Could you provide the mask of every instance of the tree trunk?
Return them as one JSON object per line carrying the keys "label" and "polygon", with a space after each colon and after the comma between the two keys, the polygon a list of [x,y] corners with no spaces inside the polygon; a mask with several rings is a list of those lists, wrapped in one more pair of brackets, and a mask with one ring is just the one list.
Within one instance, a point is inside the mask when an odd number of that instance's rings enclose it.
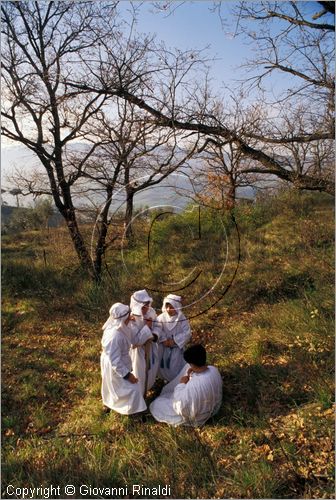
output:
{"label": "tree trunk", "polygon": [[101,219],[98,238],[96,246],[95,255],[94,269],[95,273],[95,278],[98,283],[101,279],[103,257],[105,253],[106,247],[106,239],[108,228],[108,214],[110,206],[112,202],[112,198],[113,186],[109,185],[107,189],[107,201],[105,206],[101,213]]}
{"label": "tree trunk", "polygon": [[76,218],[75,212],[73,208],[65,209],[62,214],[66,221],[67,226],[82,268],[86,270],[93,278],[95,275],[93,264],[83,238],[80,232]]}
{"label": "tree trunk", "polygon": [[96,255],[94,263],[94,269],[96,283],[101,281],[102,267],[103,258],[105,251],[105,243],[107,231],[107,224],[102,223],[101,227],[100,232],[96,248],[96,252],[95,253]]}
{"label": "tree trunk", "polygon": [[226,207],[228,210],[232,210],[235,208],[236,198],[236,187],[234,181],[231,181],[229,185],[227,194]]}
{"label": "tree trunk", "polygon": [[132,240],[133,236],[134,236],[132,228],[133,209],[134,199],[134,194],[135,194],[134,190],[130,188],[126,188],[126,192],[127,198],[126,202],[125,223],[125,235],[128,240]]}

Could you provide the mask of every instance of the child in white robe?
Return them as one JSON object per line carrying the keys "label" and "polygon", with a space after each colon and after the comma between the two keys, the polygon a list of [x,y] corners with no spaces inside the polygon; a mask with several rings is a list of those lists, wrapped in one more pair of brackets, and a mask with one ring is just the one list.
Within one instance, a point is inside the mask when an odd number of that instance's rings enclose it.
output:
{"label": "child in white robe", "polygon": [[206,352],[203,346],[199,345],[195,345],[188,348],[184,353],[184,357],[187,363],[175,379],[173,380],[162,389],[160,396],[153,401],[150,406],[150,411],[156,420],[175,426],[182,425],[192,426],[196,427],[201,426],[213,415],[219,410],[222,400],[222,381],[221,376],[217,368],[213,366],[206,365]]}
{"label": "child in white robe", "polygon": [[130,354],[135,375],[139,380],[142,392],[145,395],[148,390],[154,385],[158,370],[159,358],[158,354],[157,337],[152,331],[156,318],[156,314],[154,310],[151,306],[152,300],[146,290],[140,290],[133,293],[130,301],[130,305],[132,316],[132,327],[134,335],[137,337],[137,341],[131,347]]}
{"label": "child in white robe", "polygon": [[137,378],[132,372],[132,362],[129,353],[132,340],[136,341],[133,336],[132,331],[129,325],[130,319],[130,308],[126,305],[119,303],[115,303],[110,310],[110,315],[103,328],[101,363],[102,385],[102,398],[104,406],[119,413],[128,415],[144,411],[147,407],[142,395],[141,386]]}
{"label": "child in white robe", "polygon": [[189,322],[182,312],[181,296],[170,294],[163,299],[162,313],[158,317],[153,331],[158,335],[160,364],[159,365],[159,376],[165,380],[170,381],[174,379],[181,370],[185,363],[183,356],[185,346],[191,338],[191,332]]}

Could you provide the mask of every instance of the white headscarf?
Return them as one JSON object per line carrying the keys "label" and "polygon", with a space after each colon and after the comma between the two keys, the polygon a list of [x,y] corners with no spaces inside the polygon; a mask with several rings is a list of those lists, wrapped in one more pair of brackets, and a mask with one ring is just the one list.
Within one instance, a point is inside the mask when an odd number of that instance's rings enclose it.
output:
{"label": "white headscarf", "polygon": [[112,334],[112,329],[117,329],[117,328],[125,330],[127,329],[127,325],[125,325],[125,321],[128,317],[130,310],[129,306],[125,305],[121,303],[116,303],[112,305],[109,311],[110,316],[105,323],[102,328],[104,332],[102,339],[102,346],[104,347],[110,342]]}
{"label": "white headscarf", "polygon": [[[180,319],[182,315],[182,300],[181,296],[176,295],[172,294],[168,294],[164,299],[163,302],[162,311],[164,316],[163,320],[169,330],[172,330],[175,326],[175,325]],[[169,315],[166,309],[166,305],[167,303],[171,304],[174,308],[177,314],[173,316]]]}
{"label": "white headscarf", "polygon": [[149,295],[145,289],[144,290],[140,290],[133,293],[130,300],[130,305],[131,311],[134,315],[138,316],[142,316],[142,308],[145,304],[149,302],[149,306],[151,306],[153,299]]}

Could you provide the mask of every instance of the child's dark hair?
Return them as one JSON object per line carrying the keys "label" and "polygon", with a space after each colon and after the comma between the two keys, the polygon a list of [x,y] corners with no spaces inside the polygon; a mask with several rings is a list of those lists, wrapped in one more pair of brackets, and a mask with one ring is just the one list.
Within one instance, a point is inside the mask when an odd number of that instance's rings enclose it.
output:
{"label": "child's dark hair", "polygon": [[186,349],[186,350],[183,355],[186,362],[189,363],[193,364],[199,367],[204,366],[206,363],[206,351],[202,344],[195,344]]}

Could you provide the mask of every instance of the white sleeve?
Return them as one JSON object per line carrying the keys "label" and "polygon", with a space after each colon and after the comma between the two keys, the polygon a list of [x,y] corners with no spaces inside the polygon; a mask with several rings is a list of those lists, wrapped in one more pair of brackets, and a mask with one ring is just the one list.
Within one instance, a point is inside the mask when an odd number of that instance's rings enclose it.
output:
{"label": "white sleeve", "polygon": [[161,320],[160,319],[160,315],[153,323],[153,333],[155,333],[158,337],[158,343],[160,343],[166,340],[166,333],[165,335],[163,324]]}
{"label": "white sleeve", "polygon": [[188,384],[180,383],[175,387],[173,397],[173,407],[175,412],[179,415],[183,417],[185,421],[190,422],[192,401],[191,400],[190,393],[188,385],[190,382],[186,383]]}
{"label": "white sleeve", "polygon": [[127,375],[130,371],[128,366],[126,366],[122,359],[121,352],[120,339],[114,337],[111,341],[108,348],[108,353],[111,364],[112,369],[118,376],[123,377]]}
{"label": "white sleeve", "polygon": [[[173,393],[176,387],[180,382],[181,377],[187,375],[188,370],[191,366],[189,364],[185,364],[176,377],[173,379],[166,385],[163,388],[160,395],[169,393]],[[181,385],[185,386],[185,383]]]}
{"label": "white sleeve", "polygon": [[189,323],[187,319],[185,319],[177,323],[177,326],[176,333],[173,335],[174,341],[180,349],[183,349],[184,347],[190,339],[191,337],[191,332]]}
{"label": "white sleeve", "polygon": [[134,323],[131,327],[131,343],[134,345],[142,345],[149,339],[153,338],[153,335],[151,329],[146,325],[140,328],[135,324]]}
{"label": "white sleeve", "polygon": [[138,333],[138,344],[144,344],[148,339],[152,339],[153,337],[153,335],[151,329],[146,325],[141,328],[141,329]]}

